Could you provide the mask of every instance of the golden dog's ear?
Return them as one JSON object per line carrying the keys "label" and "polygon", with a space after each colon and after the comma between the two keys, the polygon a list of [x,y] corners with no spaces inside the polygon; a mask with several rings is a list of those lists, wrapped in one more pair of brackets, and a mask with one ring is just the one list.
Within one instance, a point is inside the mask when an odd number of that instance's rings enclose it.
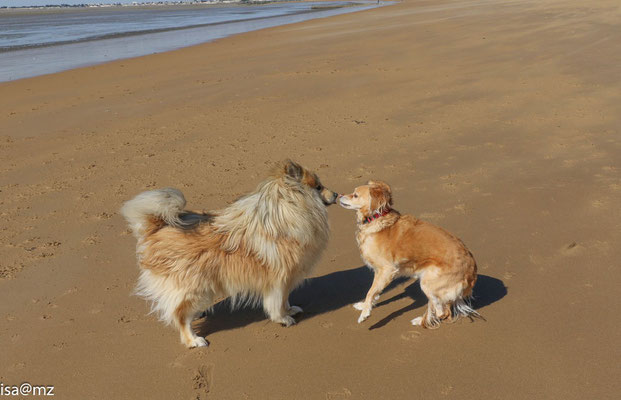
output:
{"label": "golden dog's ear", "polygon": [[391,187],[385,182],[381,181],[377,181],[369,180],[367,184],[370,186],[378,186],[384,189],[387,193],[391,195],[392,194]]}
{"label": "golden dog's ear", "polygon": [[302,178],[304,174],[303,169],[300,165],[290,160],[286,160],[288,161],[285,161],[284,166],[285,174],[290,177],[297,181],[301,181]]}
{"label": "golden dog's ear", "polygon": [[370,203],[371,212],[378,211],[382,211],[391,206],[392,206],[392,200],[391,189],[389,185],[384,182],[380,181],[369,181],[369,185]]}

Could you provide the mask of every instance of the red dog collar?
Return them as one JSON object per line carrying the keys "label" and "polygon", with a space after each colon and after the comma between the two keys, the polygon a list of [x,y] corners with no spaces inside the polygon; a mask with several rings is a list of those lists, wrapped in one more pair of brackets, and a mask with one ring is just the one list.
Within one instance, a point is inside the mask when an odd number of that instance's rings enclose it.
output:
{"label": "red dog collar", "polygon": [[391,209],[387,208],[389,209],[385,209],[383,212],[379,213],[375,213],[371,216],[367,217],[365,217],[362,223],[365,224],[369,223],[378,218],[386,215],[391,212]]}

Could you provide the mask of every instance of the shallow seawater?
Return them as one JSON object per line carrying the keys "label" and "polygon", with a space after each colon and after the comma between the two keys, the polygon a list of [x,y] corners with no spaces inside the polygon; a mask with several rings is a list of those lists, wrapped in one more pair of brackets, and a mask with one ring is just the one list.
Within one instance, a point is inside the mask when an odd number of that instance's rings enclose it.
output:
{"label": "shallow seawater", "polygon": [[140,8],[136,7],[69,9],[59,11],[33,10],[26,12],[0,12],[0,81],[8,81],[121,59],[162,52],[198,44],[240,33],[377,7],[376,3],[335,2],[325,3],[302,2],[258,5],[221,5],[206,7],[186,7]]}

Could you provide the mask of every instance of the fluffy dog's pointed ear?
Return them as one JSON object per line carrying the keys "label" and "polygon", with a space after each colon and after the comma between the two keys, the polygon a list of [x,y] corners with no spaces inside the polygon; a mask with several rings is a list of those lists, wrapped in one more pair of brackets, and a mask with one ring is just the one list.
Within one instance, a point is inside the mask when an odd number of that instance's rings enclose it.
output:
{"label": "fluffy dog's pointed ear", "polygon": [[391,189],[389,185],[384,182],[380,181],[369,181],[369,190],[371,201],[370,207],[372,212],[377,211],[382,211],[391,206],[392,206],[392,200]]}
{"label": "fluffy dog's pointed ear", "polygon": [[285,174],[290,177],[297,181],[301,181],[302,178],[304,173],[302,167],[298,164],[290,160],[285,161],[284,171],[285,169]]}

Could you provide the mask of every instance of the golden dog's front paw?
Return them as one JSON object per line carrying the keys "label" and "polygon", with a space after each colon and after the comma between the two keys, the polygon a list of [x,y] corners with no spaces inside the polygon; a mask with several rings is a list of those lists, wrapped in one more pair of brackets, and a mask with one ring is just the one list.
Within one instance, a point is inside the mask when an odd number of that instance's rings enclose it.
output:
{"label": "golden dog's front paw", "polygon": [[353,304],[353,309],[354,307],[357,311],[358,310],[362,311],[364,308],[364,302],[356,302],[358,303]]}
{"label": "golden dog's front paw", "polygon": [[369,310],[363,310],[363,311],[360,315],[358,319],[358,323],[361,323],[367,319],[370,315],[371,311]]}

